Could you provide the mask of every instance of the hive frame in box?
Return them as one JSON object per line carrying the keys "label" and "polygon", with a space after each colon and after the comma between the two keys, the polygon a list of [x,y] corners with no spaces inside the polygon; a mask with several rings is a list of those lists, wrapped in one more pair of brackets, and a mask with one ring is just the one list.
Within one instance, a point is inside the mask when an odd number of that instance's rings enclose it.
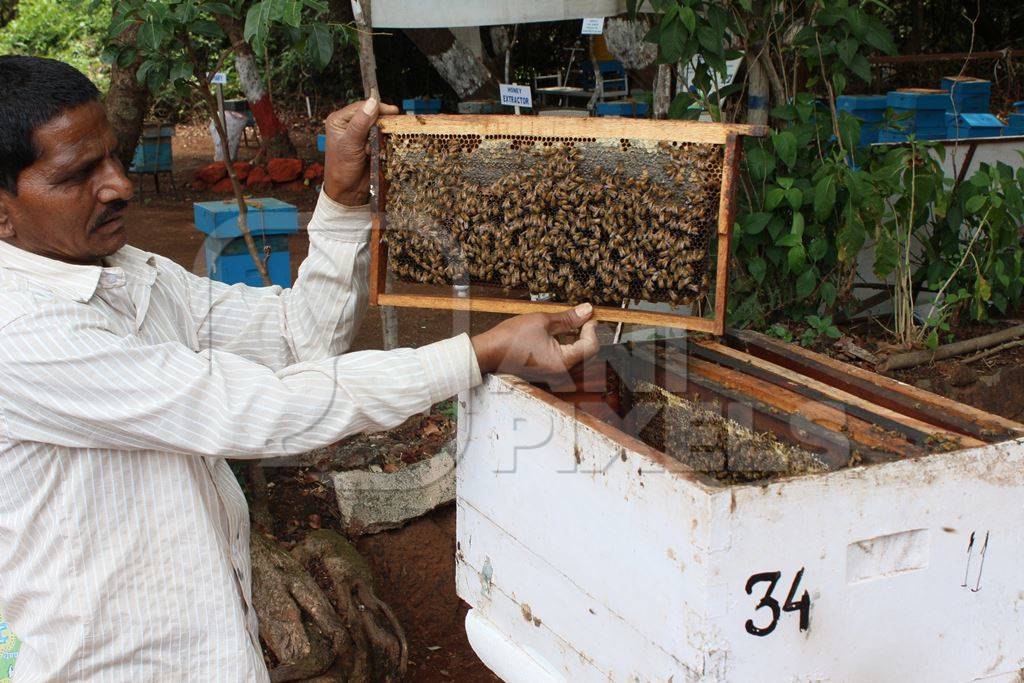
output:
{"label": "hive frame in box", "polygon": [[373,222],[371,243],[370,300],[375,305],[515,314],[562,311],[568,304],[483,297],[450,297],[389,293],[386,284],[388,249],[382,237],[386,229],[385,212],[388,184],[381,170],[381,135],[394,133],[415,134],[445,134],[512,135],[577,138],[582,137],[605,139],[634,138],[663,141],[722,145],[724,155],[717,230],[718,242],[715,272],[715,314],[712,318],[602,306],[595,307],[594,320],[678,328],[720,335],[724,333],[727,296],[729,251],[735,211],[735,189],[742,149],[742,136],[763,136],[765,128],[758,126],[617,118],[571,119],[551,117],[485,115],[398,115],[382,117],[371,134],[371,175]]}

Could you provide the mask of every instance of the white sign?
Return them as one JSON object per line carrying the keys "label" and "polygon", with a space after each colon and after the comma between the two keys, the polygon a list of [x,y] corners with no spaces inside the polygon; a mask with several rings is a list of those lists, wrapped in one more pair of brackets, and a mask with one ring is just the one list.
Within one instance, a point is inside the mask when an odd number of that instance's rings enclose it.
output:
{"label": "white sign", "polygon": [[508,106],[513,106],[532,107],[532,96],[530,87],[521,85],[509,84],[499,84],[500,98],[500,104]]}
{"label": "white sign", "polygon": [[216,72],[212,78],[211,82],[216,85],[222,85],[227,84],[227,72]]}
{"label": "white sign", "polygon": [[599,35],[603,34],[604,24],[604,17],[599,17],[597,18],[584,18],[582,21],[582,35]]}

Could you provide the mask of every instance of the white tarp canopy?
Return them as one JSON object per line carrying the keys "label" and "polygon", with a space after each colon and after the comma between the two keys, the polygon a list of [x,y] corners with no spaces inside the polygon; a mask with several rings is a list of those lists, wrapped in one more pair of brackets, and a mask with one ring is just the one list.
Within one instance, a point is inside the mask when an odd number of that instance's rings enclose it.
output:
{"label": "white tarp canopy", "polygon": [[442,28],[499,25],[613,16],[626,11],[625,0],[371,0],[372,27],[378,28],[406,29],[411,28]]}

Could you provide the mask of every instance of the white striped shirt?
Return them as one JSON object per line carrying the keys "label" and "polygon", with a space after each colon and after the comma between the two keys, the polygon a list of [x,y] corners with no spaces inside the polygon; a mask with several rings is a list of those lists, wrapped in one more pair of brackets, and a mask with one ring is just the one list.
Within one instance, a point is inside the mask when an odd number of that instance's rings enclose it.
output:
{"label": "white striped shirt", "polygon": [[251,599],[248,505],[225,458],[260,458],[299,454],[360,431],[388,428],[481,380],[470,339],[465,335],[413,350],[346,352],[366,307],[369,218],[367,209],[347,209],[322,195],[309,227],[311,248],[292,290],[228,286],[197,277],[167,259],[126,246],[100,266],[73,266],[30,254],[0,241],[0,609],[23,644],[15,668],[16,681],[267,681]]}

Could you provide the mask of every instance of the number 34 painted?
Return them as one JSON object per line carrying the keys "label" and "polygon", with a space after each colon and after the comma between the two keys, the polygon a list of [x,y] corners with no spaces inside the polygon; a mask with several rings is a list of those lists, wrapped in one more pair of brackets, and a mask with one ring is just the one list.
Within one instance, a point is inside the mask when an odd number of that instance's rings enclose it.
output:
{"label": "number 34 painted", "polygon": [[806,589],[798,601],[794,602],[805,568],[801,568],[795,576],[785,601],[782,607],[772,594],[782,575],[782,571],[767,572],[755,574],[749,577],[745,590],[748,595],[752,595],[754,586],[765,582],[769,584],[763,596],[756,606],[755,612],[767,607],[771,613],[771,620],[766,626],[756,626],[753,619],[747,619],[745,626],[747,632],[752,635],[762,637],[769,635],[775,630],[781,616],[781,612],[800,612],[799,631],[809,630],[809,622],[811,599]]}

